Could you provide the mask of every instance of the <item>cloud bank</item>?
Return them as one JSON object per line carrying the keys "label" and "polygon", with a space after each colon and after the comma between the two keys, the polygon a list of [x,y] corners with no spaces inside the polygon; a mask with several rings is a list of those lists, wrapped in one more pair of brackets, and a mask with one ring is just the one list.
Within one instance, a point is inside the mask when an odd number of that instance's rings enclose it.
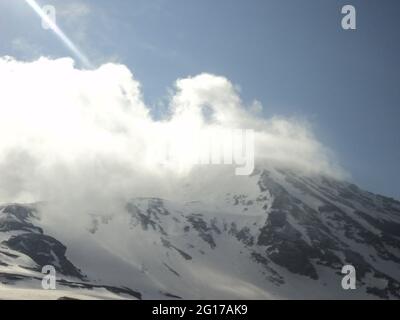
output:
{"label": "cloud bank", "polygon": [[[1,57],[0,65],[0,202],[37,201],[41,200],[67,202],[70,210],[91,211],[93,202],[106,211],[114,209],[115,199],[123,200],[137,196],[167,196],[172,194],[182,181],[186,181],[200,166],[188,160],[199,147],[192,138],[199,135],[214,135],[222,130],[247,129],[255,130],[255,165],[288,167],[307,172],[341,177],[344,173],[336,163],[330,151],[317,140],[308,124],[298,120],[279,117],[265,118],[261,116],[262,106],[257,101],[250,105],[244,105],[235,86],[226,78],[209,74],[204,74],[177,80],[170,98],[168,112],[159,120],[153,120],[149,107],[145,105],[139,83],[126,66],[112,63],[105,64],[94,70],[80,70],[74,67],[74,61],[69,58],[55,59],[42,58],[33,62],[22,62],[10,57]],[[165,149],[167,136],[182,147],[179,162],[166,165],[157,161],[157,153]],[[211,170],[226,170],[217,166]]]}

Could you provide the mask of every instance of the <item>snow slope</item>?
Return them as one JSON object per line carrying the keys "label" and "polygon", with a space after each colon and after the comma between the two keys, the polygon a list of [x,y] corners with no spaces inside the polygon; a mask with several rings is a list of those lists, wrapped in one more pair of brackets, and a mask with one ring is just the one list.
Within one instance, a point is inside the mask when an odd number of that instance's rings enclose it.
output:
{"label": "snow slope", "polygon": [[[59,298],[98,299],[305,299],[313,298],[330,299],[400,299],[400,203],[396,200],[366,192],[351,184],[322,176],[309,176],[288,170],[259,170],[250,177],[225,176],[217,182],[222,186],[219,192],[210,193],[200,181],[188,181],[182,191],[168,200],[157,198],[132,198],[122,212],[105,214],[91,213],[87,224],[75,226],[74,236],[61,226],[52,224],[40,214],[41,205],[3,205],[0,209],[0,298],[14,298],[55,299]],[[41,267],[47,264],[54,265],[57,271],[57,290],[49,291],[41,290]],[[357,270],[357,290],[343,290],[341,269],[344,264],[352,264]],[[65,216],[65,225],[72,223]]]}

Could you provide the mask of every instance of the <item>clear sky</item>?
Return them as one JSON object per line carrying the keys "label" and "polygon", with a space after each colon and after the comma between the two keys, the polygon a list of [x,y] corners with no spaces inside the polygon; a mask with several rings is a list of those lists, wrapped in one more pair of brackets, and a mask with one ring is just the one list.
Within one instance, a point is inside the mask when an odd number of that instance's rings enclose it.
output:
{"label": "clear sky", "polygon": [[[400,198],[400,60],[400,2],[396,0],[326,0],[200,0],[113,0],[74,0],[70,1],[42,0],[39,5],[54,5],[57,10],[57,23],[95,65],[110,61],[116,61],[127,65],[141,83],[146,102],[153,107],[154,115],[161,113],[166,95],[176,79],[207,72],[224,76],[241,87],[241,96],[247,101],[259,100],[263,104],[265,116],[276,115],[304,117],[313,123],[319,140],[335,152],[342,166],[351,173],[356,183],[371,191]],[[8,55],[29,60],[42,56],[59,57],[72,55],[52,32],[42,29],[39,18],[23,0],[0,0],[0,56]],[[341,7],[346,4],[353,4],[357,11],[357,31],[341,29]]]}

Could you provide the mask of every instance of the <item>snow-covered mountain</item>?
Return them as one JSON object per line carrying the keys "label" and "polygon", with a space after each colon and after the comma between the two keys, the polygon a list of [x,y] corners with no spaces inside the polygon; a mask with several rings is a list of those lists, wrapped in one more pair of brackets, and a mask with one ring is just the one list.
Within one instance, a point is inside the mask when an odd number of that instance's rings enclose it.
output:
{"label": "snow-covered mountain", "polygon": [[[50,224],[41,214],[42,204],[30,205],[7,204],[0,207],[0,298],[4,298],[159,299],[284,299],[300,298],[345,299],[369,298],[400,299],[400,202],[361,190],[355,185],[324,176],[299,174],[290,170],[257,170],[250,177],[231,177],[241,182],[230,183],[229,179],[222,181],[220,192],[213,192],[191,180],[182,191],[182,200],[186,191],[198,188],[199,197],[189,201],[154,198],[135,198],[128,202],[122,212],[89,213],[87,222],[79,232],[70,233],[68,216],[62,224]],[[57,290],[41,290],[42,269],[43,265],[53,265],[57,271]],[[352,264],[356,268],[357,290],[344,290],[341,285],[343,265]]]}

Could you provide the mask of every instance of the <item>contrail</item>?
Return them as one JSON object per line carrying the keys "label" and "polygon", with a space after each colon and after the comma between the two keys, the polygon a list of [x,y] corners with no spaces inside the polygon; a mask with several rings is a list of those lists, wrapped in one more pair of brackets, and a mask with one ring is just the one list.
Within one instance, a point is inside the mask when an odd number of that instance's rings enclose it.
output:
{"label": "contrail", "polygon": [[73,53],[81,62],[84,66],[88,68],[92,68],[92,66],[88,59],[65,34],[48,16],[40,7],[35,0],[25,0],[28,5],[44,20],[55,34],[59,37],[66,47],[68,47]]}

